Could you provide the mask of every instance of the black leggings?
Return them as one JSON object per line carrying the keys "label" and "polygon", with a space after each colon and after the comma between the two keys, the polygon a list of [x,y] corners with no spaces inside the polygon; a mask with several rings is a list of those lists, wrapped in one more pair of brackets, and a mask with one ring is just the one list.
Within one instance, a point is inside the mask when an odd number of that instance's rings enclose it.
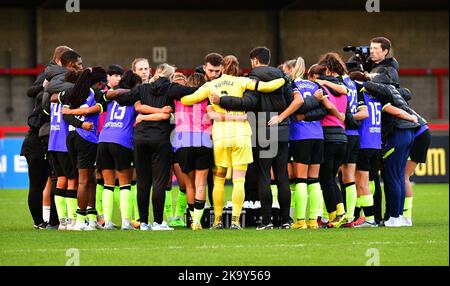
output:
{"label": "black leggings", "polygon": [[[383,184],[384,195],[385,201],[385,211],[383,219],[386,220],[388,220],[390,216],[389,217],[390,204],[391,206],[390,195],[391,191],[388,184]],[[381,171],[381,177],[384,183],[385,181],[386,183],[386,178],[384,169],[382,166]],[[381,186],[380,187],[381,189]]]}
{"label": "black leggings", "polygon": [[148,223],[150,196],[151,190],[153,186],[152,201],[154,221],[160,224],[163,220],[163,216],[165,196],[165,189],[171,173],[172,159],[172,155],[173,155],[171,143],[168,141],[152,141],[134,140],[134,159],[137,178],[137,196],[139,213],[141,222]]}
{"label": "black leggings", "polygon": [[249,164],[248,167],[246,174],[245,183],[245,200],[248,201],[259,201],[258,188],[258,176],[256,164],[254,161],[253,163]]}
{"label": "black leggings", "polygon": [[49,174],[50,167],[43,153],[33,153],[25,155],[27,161],[28,167],[29,184],[28,203],[29,209],[33,219],[35,225],[38,225],[44,222],[42,215],[43,198],[43,194]]}
{"label": "black leggings", "polygon": [[343,202],[343,197],[341,192],[336,182],[336,176],[341,165],[344,161],[346,153],[346,143],[338,143],[328,142],[324,141],[324,161],[321,165],[320,170],[319,177],[325,203],[328,213],[336,211],[336,205]]}
{"label": "black leggings", "polygon": [[280,207],[281,224],[289,222],[289,216],[291,197],[289,182],[288,170],[287,168],[289,153],[288,142],[278,142],[278,152],[274,158],[260,158],[261,148],[253,148],[254,163],[256,168],[258,184],[259,196],[261,203],[262,224],[268,224],[272,222],[272,202],[273,204],[272,194],[270,186],[271,180],[271,166],[273,171],[275,180],[278,190],[278,199]]}
{"label": "black leggings", "polygon": [[385,179],[384,174],[382,157],[380,156],[376,163],[376,168],[373,173],[372,170],[369,175],[369,180],[371,181],[373,180],[375,184],[375,191],[373,196],[374,198],[374,211],[375,221],[378,223],[382,221],[383,219],[387,220],[389,218],[388,211],[390,208],[390,200],[389,189],[386,183],[384,186],[385,210],[384,219],[382,212],[382,200],[383,196],[380,181],[380,177],[384,181]]}

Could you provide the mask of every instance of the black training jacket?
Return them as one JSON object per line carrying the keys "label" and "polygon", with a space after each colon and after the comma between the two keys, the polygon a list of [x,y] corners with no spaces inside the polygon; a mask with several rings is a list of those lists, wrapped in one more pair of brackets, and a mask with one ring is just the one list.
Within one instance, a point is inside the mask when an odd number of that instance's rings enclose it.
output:
{"label": "black training jacket", "polygon": [[387,84],[391,84],[398,88],[400,85],[400,81],[398,72],[399,66],[398,61],[394,58],[387,58],[377,64],[371,62],[370,73],[377,73],[379,74],[372,79],[373,82]]}
{"label": "black training jacket", "polygon": [[40,127],[48,121],[49,117],[44,114],[42,108],[43,87],[43,83],[45,79],[44,73],[42,71],[38,76],[34,83],[29,88],[27,92],[27,96],[34,99],[34,106],[33,110],[27,119],[27,123],[29,127],[29,129],[24,139],[21,149],[20,155],[25,155],[35,153],[44,153],[39,137],[39,131]]}

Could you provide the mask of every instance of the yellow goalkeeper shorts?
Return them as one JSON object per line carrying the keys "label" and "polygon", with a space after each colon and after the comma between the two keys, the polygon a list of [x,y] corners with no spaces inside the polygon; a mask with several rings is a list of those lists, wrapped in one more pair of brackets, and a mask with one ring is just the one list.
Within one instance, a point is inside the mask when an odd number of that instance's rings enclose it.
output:
{"label": "yellow goalkeeper shorts", "polygon": [[213,141],[213,149],[214,155],[215,165],[228,168],[233,166],[249,164],[253,162],[252,150],[251,141],[251,136],[238,136],[234,137],[230,137],[217,139]]}

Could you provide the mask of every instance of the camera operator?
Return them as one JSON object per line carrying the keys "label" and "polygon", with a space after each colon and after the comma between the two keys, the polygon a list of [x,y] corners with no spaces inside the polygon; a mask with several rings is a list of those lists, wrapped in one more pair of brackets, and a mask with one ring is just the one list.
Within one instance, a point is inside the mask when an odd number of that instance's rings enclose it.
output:
{"label": "camera operator", "polygon": [[384,37],[376,37],[371,40],[370,47],[370,59],[367,65],[369,73],[368,75],[372,81],[387,84],[391,84],[398,88],[399,86],[399,77],[398,72],[399,64],[394,57],[388,57],[391,51],[392,47],[390,40]]}
{"label": "camera operator", "polygon": [[399,64],[394,57],[388,57],[391,53],[392,45],[389,39],[382,37],[375,37],[370,42],[370,46],[358,46],[360,47],[348,46],[344,47],[344,52],[353,52],[354,54],[350,58],[346,64],[349,73],[356,70],[363,71],[366,78],[375,82],[386,84],[391,84],[398,88],[399,86],[399,77],[398,72]]}
{"label": "camera operator", "polygon": [[[370,47],[370,57],[365,67],[365,74],[369,79],[379,83],[387,84],[391,84],[398,88],[399,86],[399,80],[398,69],[399,65],[396,59],[392,57],[387,57],[390,53],[392,46],[390,40],[384,37],[376,37],[371,40]],[[376,188],[374,196],[375,204],[375,212],[378,221],[381,217],[382,202],[381,195],[381,189],[379,177],[375,179],[375,188]],[[384,188],[385,202],[385,210],[390,209],[391,205],[391,201],[390,197],[392,192],[389,188],[389,186],[385,184]],[[386,176],[383,166],[383,159],[380,157],[381,176],[385,182]],[[388,221],[390,216],[388,211],[386,211],[383,220]],[[384,122],[384,129],[386,129],[386,122]]]}
{"label": "camera operator", "polygon": [[[370,40],[370,47],[365,46],[357,47],[345,47],[343,51],[353,51],[354,55],[348,60],[347,67],[349,68],[349,72],[362,69],[364,73],[363,77],[367,80],[370,80],[377,83],[392,85],[399,89],[399,78],[398,71],[399,65],[397,61],[394,57],[388,57],[391,53],[392,45],[389,39],[382,37],[376,37]],[[381,188],[379,178],[377,175],[373,183],[374,188],[374,199],[375,217],[377,222],[381,222],[381,214],[382,210],[381,203]],[[390,209],[390,195],[391,191],[386,184],[384,190],[386,201],[386,209]],[[385,135],[387,129],[390,129],[386,121],[386,116],[382,116],[384,123],[382,125]],[[389,219],[389,215],[386,211],[384,218],[385,221]],[[381,171],[381,176],[385,179],[384,167]],[[380,165],[382,160],[380,157]]]}

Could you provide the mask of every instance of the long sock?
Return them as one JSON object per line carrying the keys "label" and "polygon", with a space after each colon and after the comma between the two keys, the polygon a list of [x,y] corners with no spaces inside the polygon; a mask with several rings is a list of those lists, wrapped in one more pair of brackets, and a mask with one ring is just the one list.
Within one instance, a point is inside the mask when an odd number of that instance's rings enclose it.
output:
{"label": "long sock", "polygon": [[295,218],[297,217],[297,213],[295,207],[295,202],[294,191],[291,191],[291,197],[290,212],[290,216],[291,218]]}
{"label": "long sock", "polygon": [[[376,187],[375,182],[374,180],[370,180],[369,183],[369,188],[372,195],[373,196],[375,195]],[[374,205],[375,203],[375,198],[374,200]],[[375,206],[374,208],[374,213],[375,211]]]}
{"label": "long sock", "polygon": [[97,221],[97,215],[98,213],[96,209],[92,207],[88,206],[86,211],[87,213],[87,217],[90,223],[91,222]]}
{"label": "long sock", "polygon": [[104,185],[103,197],[102,199],[103,205],[103,209],[104,217],[105,221],[112,221],[113,212],[114,208],[114,186],[108,185]]}
{"label": "long sock", "polygon": [[195,199],[194,204],[194,215],[193,220],[194,224],[201,224],[201,219],[203,215],[205,204],[206,201],[204,200],[199,200]]}
{"label": "long sock", "polygon": [[128,205],[129,207],[128,212],[128,216],[129,216],[131,220],[135,220],[134,206],[135,200],[134,195],[136,194],[135,191],[135,187],[134,189],[132,184],[130,187],[129,203]]}
{"label": "long sock", "polygon": [[176,217],[182,218],[183,217],[187,207],[187,205],[186,190],[180,188],[178,194],[177,198]]}
{"label": "long sock", "polygon": [[336,217],[336,211],[332,211],[334,212],[328,213],[328,219],[330,222],[334,221],[334,220]]}
{"label": "long sock", "polygon": [[114,187],[114,193],[113,191],[114,197],[114,202],[118,209],[119,208],[120,210],[120,188],[118,184],[118,180],[116,180],[116,185]]}
{"label": "long sock", "polygon": [[295,185],[296,179],[292,178],[290,179],[289,180],[290,184],[291,198],[290,211],[290,215],[292,218],[296,218],[297,217],[295,207],[295,196],[294,198]]}
{"label": "long sock", "polygon": [[345,214],[345,210],[344,205],[343,203],[340,203],[336,205],[336,215],[343,215]]}
{"label": "long sock", "polygon": [[97,179],[96,192],[96,207],[99,215],[102,216],[103,216],[103,210],[102,197],[104,186],[104,179]]}
{"label": "long sock", "polygon": [[[292,193],[295,189],[295,182],[294,181],[291,183],[290,184],[289,186],[291,191]],[[290,179],[290,183],[291,181],[292,180],[296,180],[294,179]]]}
{"label": "long sock", "polygon": [[240,215],[242,210],[242,206],[245,198],[245,189],[244,187],[245,183],[245,179],[244,177],[242,178],[237,178],[233,179],[232,203],[232,223],[237,224],[239,224]]}
{"label": "long sock", "polygon": [[404,207],[403,216],[407,218],[412,218],[412,213],[413,201],[413,197],[407,197],[405,198]]}
{"label": "long sock", "polygon": [[375,192],[375,181],[369,181],[369,185],[370,191],[372,195],[373,196]]}
{"label": "long sock", "polygon": [[42,214],[44,222],[47,222],[48,223],[50,219],[50,212],[51,206],[43,206],[42,209]]}
{"label": "long sock", "polygon": [[122,224],[124,221],[129,222],[130,220],[130,191],[131,185],[128,184],[120,186],[120,208],[122,220]]}
{"label": "long sock", "polygon": [[355,218],[359,218],[361,215],[361,197],[359,196],[356,201],[355,208]]}
{"label": "long sock", "polygon": [[308,195],[309,215],[308,216],[310,220],[316,220],[319,215],[319,211],[321,203],[321,188],[318,179],[308,179],[308,183],[307,187]]}
{"label": "long sock", "polygon": [[137,200],[136,181],[132,181],[131,186],[131,195],[130,195],[132,202],[131,206],[132,210],[132,212],[130,216],[133,216],[135,220],[139,220],[139,211],[137,201]]}
{"label": "long sock", "polygon": [[77,208],[76,213],[77,214],[76,219],[77,223],[79,223],[84,224],[86,220],[87,211],[86,210],[82,210],[78,209]]}
{"label": "long sock", "polygon": [[192,223],[193,222],[194,216],[194,204],[189,204],[188,202],[188,208],[189,214],[191,218]]}
{"label": "long sock", "polygon": [[354,182],[349,183],[345,184],[344,185],[346,192],[346,215],[348,220],[351,221],[354,219],[355,205],[356,205],[357,193],[356,186]]}
{"label": "long sock", "polygon": [[305,219],[306,217],[306,209],[308,200],[307,179],[303,178],[299,178],[296,183],[294,193],[295,200],[296,216],[297,214],[296,220]]}
{"label": "long sock", "polygon": [[67,218],[67,213],[66,194],[67,190],[57,188],[55,192],[55,203],[57,211],[58,216],[60,220],[63,218]]}
{"label": "long sock", "polygon": [[165,189],[165,197],[164,210],[164,214],[165,214],[167,219],[173,218],[173,214],[172,199],[172,192],[171,187],[169,187]]}
{"label": "long sock", "polygon": [[225,178],[220,177],[213,175],[213,179],[214,185],[213,191],[214,211],[214,224],[216,224],[220,222],[222,222],[222,216],[224,201],[224,190]]}
{"label": "long sock", "polygon": [[359,198],[361,198],[361,205],[364,211],[365,216],[367,221],[373,222],[374,220],[373,200],[373,196],[371,195],[363,195]]}
{"label": "long sock", "polygon": [[323,194],[323,192],[321,192],[321,197],[320,202],[321,200],[319,211],[319,215],[321,215],[322,220],[326,222],[327,221],[329,221],[329,216],[324,199]]}
{"label": "long sock", "polygon": [[67,212],[69,220],[70,219],[75,220],[77,217],[76,210],[77,212],[77,190],[67,190],[66,195]]}
{"label": "long sock", "polygon": [[279,203],[278,200],[278,186],[277,186],[275,181],[272,180],[270,184],[270,187],[272,195],[272,200],[273,204]]}

